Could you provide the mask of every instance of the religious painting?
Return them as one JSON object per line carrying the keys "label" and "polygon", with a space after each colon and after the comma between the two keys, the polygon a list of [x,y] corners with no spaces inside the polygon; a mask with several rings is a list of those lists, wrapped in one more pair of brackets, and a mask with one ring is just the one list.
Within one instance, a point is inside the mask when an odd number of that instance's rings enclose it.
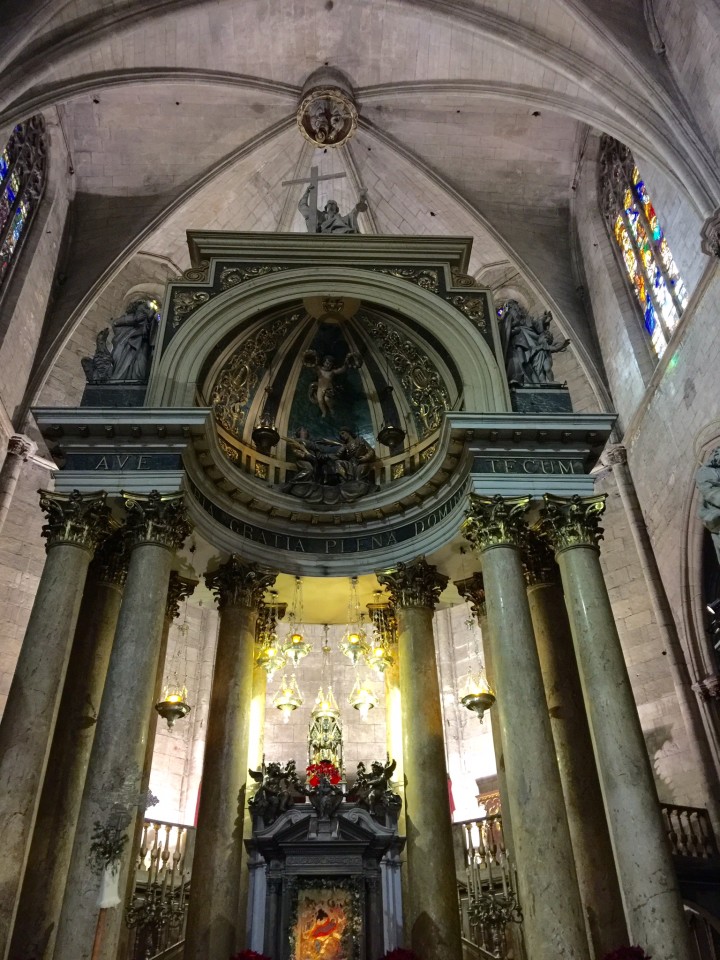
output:
{"label": "religious painting", "polygon": [[353,931],[359,919],[355,916],[356,906],[351,890],[339,886],[333,887],[309,886],[298,891],[296,920],[292,938],[294,942],[293,960],[352,960],[354,953],[354,942]]}

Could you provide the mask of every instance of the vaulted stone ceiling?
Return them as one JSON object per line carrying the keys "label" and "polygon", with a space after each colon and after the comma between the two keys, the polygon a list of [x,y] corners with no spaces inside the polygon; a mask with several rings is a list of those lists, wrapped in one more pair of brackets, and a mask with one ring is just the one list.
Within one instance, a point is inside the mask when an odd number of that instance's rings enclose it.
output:
{"label": "vaulted stone ceiling", "polygon": [[[344,209],[354,204],[360,186],[368,188],[371,209],[362,224],[365,232],[462,234],[474,236],[473,272],[504,263],[519,270],[539,301],[552,307],[565,330],[572,328],[580,360],[591,377],[597,375],[597,355],[577,288],[581,281],[572,257],[571,195],[580,145],[589,126],[615,134],[683,182],[699,210],[710,210],[720,189],[711,156],[673,97],[669,74],[655,54],[645,28],[642,0],[375,0],[55,0],[6,0],[0,47],[0,131],[36,110],[59,111],[52,133],[56,146],[66,142],[74,172],[73,244],[66,263],[66,281],[46,329],[46,346],[37,353],[40,371],[104,285],[138,249],[168,258],[179,268],[187,267],[186,229],[298,230],[297,188],[283,188],[280,181],[305,174],[311,163],[347,177],[333,183],[332,193]],[[304,144],[292,119],[302,85],[310,72],[327,63],[344,71],[356,89],[362,126],[348,147],[322,153]]]}

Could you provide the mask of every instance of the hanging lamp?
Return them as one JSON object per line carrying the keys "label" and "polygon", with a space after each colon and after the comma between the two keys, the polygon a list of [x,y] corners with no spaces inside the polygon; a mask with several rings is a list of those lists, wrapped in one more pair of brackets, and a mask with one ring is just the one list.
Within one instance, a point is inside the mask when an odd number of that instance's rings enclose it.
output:
{"label": "hanging lamp", "polygon": [[[185,717],[190,712],[192,708],[188,701],[188,691],[186,686],[187,672],[187,653],[189,630],[187,615],[187,597],[184,604],[184,615],[183,622],[177,626],[179,639],[175,649],[174,660],[170,675],[162,690],[162,698],[153,706],[156,711],[167,723],[170,730],[176,721]],[[185,651],[185,662],[181,681],[178,666],[179,652],[181,648]]]}
{"label": "hanging lamp", "polygon": [[296,577],[295,581],[292,610],[289,614],[289,624],[290,630],[282,646],[282,651],[293,664],[296,670],[301,660],[311,651],[312,646],[302,633],[303,609],[302,582],[300,577]]}
{"label": "hanging lamp", "polygon": [[270,591],[270,602],[264,605],[262,619],[259,624],[257,640],[259,651],[256,657],[256,664],[264,669],[268,675],[268,679],[272,679],[276,671],[283,668],[287,659],[277,635],[277,624],[279,609],[276,591]]}
{"label": "hanging lamp", "polygon": [[496,696],[489,684],[481,661],[479,645],[480,629],[468,603],[468,615],[465,622],[472,635],[473,658],[475,666],[466,677],[460,692],[460,702],[468,709],[476,714],[482,723],[485,712],[491,708],[496,701]]}
{"label": "hanging lamp", "polygon": [[366,720],[370,712],[378,703],[378,698],[370,685],[369,681],[361,681],[358,675],[354,686],[348,698],[348,702],[354,709],[358,710],[362,720]]}
{"label": "hanging lamp", "polygon": [[273,699],[273,705],[279,709],[282,713],[284,722],[288,723],[293,712],[305,702],[299,689],[295,675],[293,674],[289,682],[285,675],[283,676],[280,688]]}
{"label": "hanging lamp", "polygon": [[363,615],[360,610],[357,590],[358,578],[352,576],[348,607],[347,628],[341,639],[339,644],[341,652],[350,659],[354,667],[367,656],[369,649],[366,631],[363,627]]}
{"label": "hanging lamp", "polygon": [[394,659],[390,651],[390,645],[393,639],[394,632],[389,602],[381,602],[382,593],[378,589],[374,594],[374,602],[367,604],[372,626],[368,651],[365,658],[368,666],[382,675],[386,669],[394,664]]}

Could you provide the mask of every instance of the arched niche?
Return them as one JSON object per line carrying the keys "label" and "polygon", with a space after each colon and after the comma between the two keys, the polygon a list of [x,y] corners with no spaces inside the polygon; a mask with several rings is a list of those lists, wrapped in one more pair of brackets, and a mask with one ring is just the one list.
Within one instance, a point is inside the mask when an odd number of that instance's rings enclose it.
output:
{"label": "arched niche", "polygon": [[[463,394],[462,408],[469,412],[505,412],[511,409],[506,380],[490,348],[468,318],[438,296],[402,279],[359,269],[335,266],[311,267],[305,266],[257,278],[224,292],[197,309],[179,330],[161,356],[157,357],[151,377],[146,404],[153,407],[193,406],[206,358],[236,330],[252,325],[256,318],[286,303],[310,297],[350,297],[386,308],[401,316],[407,316],[443,344],[460,374]],[[497,335],[493,317],[488,319],[497,342]]]}

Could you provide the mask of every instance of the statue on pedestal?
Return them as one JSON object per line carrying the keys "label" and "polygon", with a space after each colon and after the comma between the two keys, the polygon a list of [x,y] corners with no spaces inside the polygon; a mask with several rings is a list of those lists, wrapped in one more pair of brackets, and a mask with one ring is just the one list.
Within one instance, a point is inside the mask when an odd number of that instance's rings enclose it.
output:
{"label": "statue on pedestal", "polygon": [[510,300],[506,305],[500,321],[501,333],[505,354],[506,370],[509,383],[516,386],[549,386],[554,384],[552,365],[552,354],[564,351],[571,344],[569,339],[556,343],[549,327],[552,320],[551,312],[547,311],[538,317],[532,317],[516,300]]}
{"label": "statue on pedestal", "polygon": [[93,357],[83,357],[81,361],[88,383],[102,383],[122,381],[146,383],[149,377],[151,359],[157,328],[157,304],[148,300],[139,300],[129,305],[125,314],[111,321],[112,331],[112,345],[107,346],[111,328],[107,327],[98,333],[96,340],[96,351]]}
{"label": "statue on pedestal", "polygon": [[718,559],[720,564],[720,446],[712,453],[707,463],[699,468],[696,474],[696,486],[701,499],[698,510],[699,517],[711,535]]}
{"label": "statue on pedestal", "polygon": [[322,211],[315,207],[315,185],[311,183],[306,189],[297,207],[305,219],[308,232],[330,235],[338,235],[359,234],[357,215],[368,208],[365,201],[366,192],[362,190],[357,204],[347,215],[340,214],[339,205],[333,200],[329,200]]}

